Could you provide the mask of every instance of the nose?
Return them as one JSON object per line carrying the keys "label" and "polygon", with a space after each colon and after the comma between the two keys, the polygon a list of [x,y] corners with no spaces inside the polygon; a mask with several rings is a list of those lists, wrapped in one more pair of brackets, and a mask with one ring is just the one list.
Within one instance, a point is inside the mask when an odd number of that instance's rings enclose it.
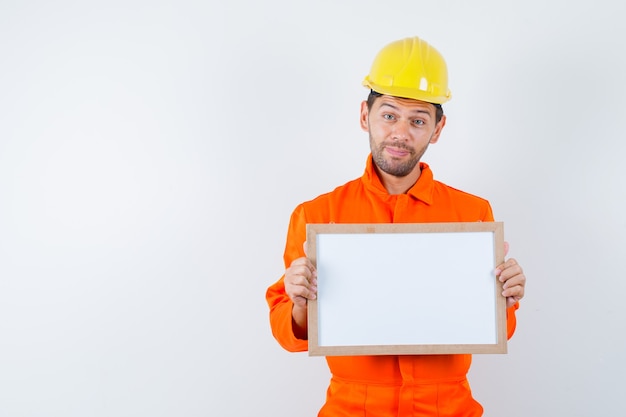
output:
{"label": "nose", "polygon": [[392,139],[395,141],[407,141],[410,137],[410,124],[411,123],[399,120],[394,124],[392,132]]}

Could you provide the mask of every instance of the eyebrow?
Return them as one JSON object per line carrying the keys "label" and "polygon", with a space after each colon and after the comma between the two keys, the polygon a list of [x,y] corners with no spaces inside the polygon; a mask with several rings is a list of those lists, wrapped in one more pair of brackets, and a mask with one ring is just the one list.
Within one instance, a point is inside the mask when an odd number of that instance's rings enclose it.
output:
{"label": "eyebrow", "polygon": [[[410,111],[410,112],[415,113],[422,113],[432,117],[431,113],[428,111],[424,109],[415,109]],[[397,111],[399,110],[398,107],[392,104],[388,103],[382,103],[380,107],[381,108],[383,108],[383,106],[386,106],[391,108]]]}

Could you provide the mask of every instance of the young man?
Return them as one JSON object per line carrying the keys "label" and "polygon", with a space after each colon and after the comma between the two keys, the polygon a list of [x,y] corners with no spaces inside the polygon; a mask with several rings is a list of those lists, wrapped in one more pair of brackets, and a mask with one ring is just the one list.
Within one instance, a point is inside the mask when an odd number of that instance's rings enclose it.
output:
{"label": "young man", "polygon": [[[284,256],[286,270],[284,275],[267,290],[266,297],[270,310],[270,322],[275,339],[288,351],[307,351],[307,300],[316,298],[316,270],[304,252],[307,223],[397,223],[494,221],[490,204],[482,198],[457,190],[435,180],[429,166],[419,160],[429,146],[438,141],[447,120],[440,105],[451,98],[447,85],[447,66],[439,52],[421,39],[415,37],[392,42],[379,52],[363,84],[371,90],[368,99],[361,104],[360,125],[369,135],[371,152],[363,175],[331,192],[299,205],[291,216]],[[482,406],[472,398],[466,377],[471,361],[471,355],[391,355],[387,356],[342,356],[326,358],[332,375],[325,403],[318,416],[401,416],[482,416]],[[496,268],[496,275],[503,283],[503,295],[507,300],[507,316],[508,338],[515,330],[515,312],[524,293],[525,279],[522,269],[513,258]]]}

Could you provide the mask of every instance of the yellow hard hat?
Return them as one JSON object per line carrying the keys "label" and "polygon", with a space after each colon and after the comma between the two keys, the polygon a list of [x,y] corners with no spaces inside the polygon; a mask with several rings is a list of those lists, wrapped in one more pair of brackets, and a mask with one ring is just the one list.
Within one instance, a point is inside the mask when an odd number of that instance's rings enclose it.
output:
{"label": "yellow hard hat", "polygon": [[417,37],[412,37],[393,42],[385,46],[374,59],[370,72],[363,81],[363,85],[379,93],[396,97],[409,98],[427,102],[441,104],[451,99],[451,93],[448,87],[448,80],[447,67],[443,56],[433,47],[423,40]]}

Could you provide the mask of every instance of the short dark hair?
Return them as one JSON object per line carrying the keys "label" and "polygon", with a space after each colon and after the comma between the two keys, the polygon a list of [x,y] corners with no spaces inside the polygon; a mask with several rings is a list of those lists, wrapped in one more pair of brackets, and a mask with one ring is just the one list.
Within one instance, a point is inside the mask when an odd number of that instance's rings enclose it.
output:
{"label": "short dark hair", "polygon": [[[372,110],[371,109],[374,103],[377,98],[382,96],[383,94],[377,92],[373,90],[370,90],[370,92],[368,96],[367,101],[368,110]],[[436,112],[436,123],[440,123],[439,122],[442,118],[444,113],[443,110],[442,105],[437,103],[430,103],[435,106]]]}

